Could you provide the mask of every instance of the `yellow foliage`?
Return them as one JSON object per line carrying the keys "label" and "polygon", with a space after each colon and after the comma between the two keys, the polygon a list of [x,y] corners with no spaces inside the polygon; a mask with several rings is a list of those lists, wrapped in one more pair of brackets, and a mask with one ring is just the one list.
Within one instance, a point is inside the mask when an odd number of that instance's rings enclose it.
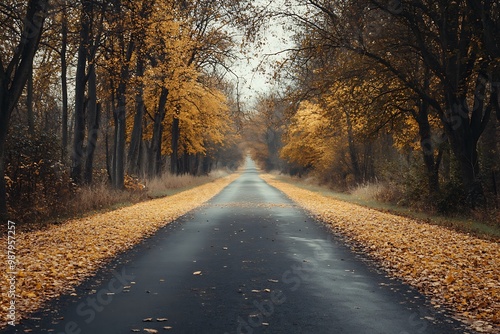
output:
{"label": "yellow foliage", "polygon": [[[179,9],[167,2],[161,2],[155,4],[155,9],[146,28],[146,35],[144,40],[145,52],[151,59],[142,77],[135,80],[142,85],[144,101],[147,112],[144,118],[144,125],[143,138],[147,140],[152,139],[154,114],[158,113],[159,98],[163,89],[167,89],[168,93],[167,101],[163,123],[163,137],[162,154],[171,154],[171,130],[174,117],[179,119],[180,132],[179,145],[180,153],[195,154],[199,153],[206,154],[209,144],[223,145],[226,134],[230,129],[231,123],[226,98],[222,92],[215,88],[215,84],[203,75],[195,60],[195,55],[200,46],[199,32],[195,31],[192,19],[181,13]],[[128,133],[132,132],[133,119],[129,118],[127,129]],[[145,56],[139,53],[136,57]]]}
{"label": "yellow foliage", "polygon": [[290,125],[284,139],[285,144],[281,151],[282,158],[305,167],[311,167],[315,169],[325,170],[328,169],[335,157],[335,149],[340,144],[339,135],[335,133],[335,129],[331,124],[330,120],[325,116],[326,112],[320,105],[307,101],[303,101],[300,105],[296,113],[292,118]]}
{"label": "yellow foliage", "polygon": [[223,144],[226,134],[230,129],[230,124],[229,109],[226,103],[226,99],[223,93],[215,89],[209,89],[196,82],[184,98],[179,101],[180,110],[179,114],[181,138],[179,147],[186,153],[191,154],[201,153],[206,154],[207,143],[219,144]]}
{"label": "yellow foliage", "polygon": [[297,112],[292,119],[291,124],[285,137],[285,144],[281,151],[281,156],[291,162],[304,166],[315,166],[320,158],[325,153],[318,144],[321,139],[317,135],[320,133],[319,128],[325,120],[321,114],[320,107],[306,101],[301,103]]}

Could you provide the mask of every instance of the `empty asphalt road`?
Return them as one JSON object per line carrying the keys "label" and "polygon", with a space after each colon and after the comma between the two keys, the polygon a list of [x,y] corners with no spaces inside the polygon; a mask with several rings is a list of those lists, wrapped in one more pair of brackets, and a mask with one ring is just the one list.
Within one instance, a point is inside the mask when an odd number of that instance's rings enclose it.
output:
{"label": "empty asphalt road", "polygon": [[310,217],[280,192],[260,179],[253,163],[249,160],[246,168],[240,177],[204,206],[170,224],[137,246],[121,255],[76,289],[76,295],[63,296],[51,302],[41,311],[24,320],[15,328],[15,332],[84,334],[101,333],[129,333],[156,330],[160,333],[346,333],[360,334],[465,333],[460,325],[427,306],[425,298],[404,284],[388,278],[360,254],[351,251],[338,236],[332,236],[328,229]]}

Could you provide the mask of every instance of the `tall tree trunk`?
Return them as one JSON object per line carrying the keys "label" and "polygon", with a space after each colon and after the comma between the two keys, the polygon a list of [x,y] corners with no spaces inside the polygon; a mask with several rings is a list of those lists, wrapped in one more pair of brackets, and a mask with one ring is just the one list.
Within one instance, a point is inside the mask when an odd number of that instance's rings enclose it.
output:
{"label": "tall tree trunk", "polygon": [[168,97],[169,92],[167,88],[162,88],[160,96],[158,105],[158,109],[155,114],[153,129],[153,134],[151,146],[151,161],[150,159],[149,177],[159,176],[161,173],[161,148],[163,132],[163,122],[165,118],[166,112],[166,105]]}
{"label": "tall tree trunk", "polygon": [[71,177],[76,184],[82,184],[82,168],[84,155],[85,123],[85,93],[87,81],[87,76],[86,72],[87,66],[87,62],[89,51],[93,5],[91,0],[82,0],[82,10],[80,18],[80,39],[78,51],[78,56],[75,83],[75,118],[74,135],[72,155]]}
{"label": "tall tree trunk", "polygon": [[38,48],[48,5],[48,0],[29,0],[27,7],[27,11],[23,21],[24,25],[20,41],[10,62],[5,68],[2,62],[4,60],[0,58],[0,217],[3,221],[8,216],[7,205],[7,199],[5,177],[5,156],[6,158],[5,145],[12,112],[17,104],[27,80],[32,67],[33,59]]}
{"label": "tall tree trunk", "polygon": [[126,59],[126,63],[122,65],[120,76],[120,81],[118,85],[116,97],[117,103],[114,111],[115,129],[115,134],[114,169],[114,175],[113,186],[117,189],[124,189],[125,169],[125,157],[126,135],[126,97],[128,74],[129,69],[128,64],[129,63],[132,53],[133,42],[130,42],[127,53]]}
{"label": "tall tree trunk", "polygon": [[126,84],[124,79],[122,77],[122,81],[119,85],[117,93],[117,101],[118,105],[114,111],[115,117],[115,143],[114,166],[114,179],[113,186],[117,189],[124,189],[125,163],[125,151],[126,129]]}
{"label": "tall tree trunk", "polygon": [[100,118],[100,105],[97,101],[97,86],[95,68],[93,66],[90,70],[88,84],[88,131],[85,162],[84,179],[85,184],[91,184],[92,182],[93,167],[94,155],[97,143]]}
{"label": "tall tree trunk", "polygon": [[[110,153],[109,144],[109,127],[106,127],[105,134],[105,140],[106,162],[106,166],[108,177],[110,184],[113,184],[114,176],[113,155]],[[105,117],[106,124],[109,124],[110,120],[110,115],[112,114],[113,110],[113,102],[111,101],[107,101],[106,106],[106,119]]]}
{"label": "tall tree trunk", "polygon": [[[435,145],[432,136],[432,131],[429,119],[429,104],[427,100],[423,99],[419,99],[416,104],[418,110],[417,114],[412,114],[418,124],[420,140],[420,146],[422,150],[423,158],[426,169],[428,191],[429,195],[429,200],[432,202],[440,190],[439,177],[439,166],[441,162],[442,152],[442,148],[440,147],[439,159],[435,159]],[[424,68],[420,69],[418,65],[417,69],[419,72],[423,72],[423,89],[426,93],[429,91],[431,75],[429,68],[422,66]]]}
{"label": "tall tree trunk", "polygon": [[[127,163],[128,163],[127,167],[129,174],[140,174],[145,171],[142,167],[141,157],[142,159],[143,133],[143,118],[145,113],[144,94],[144,84],[142,80],[145,72],[145,60],[147,57],[143,52],[146,48],[145,44],[146,28],[143,24],[137,31],[137,44],[136,77],[139,81],[135,97],[135,109],[134,122],[129,149]],[[142,20],[147,21],[154,10],[155,0],[153,0],[146,3],[144,3],[139,14]],[[155,62],[154,58],[152,58],[152,62]]]}
{"label": "tall tree trunk", "polygon": [[177,113],[174,113],[171,132],[171,149],[172,151],[170,159],[170,172],[175,175],[179,174],[179,165],[178,167],[179,160],[178,155],[180,132],[179,119]]}
{"label": "tall tree trunk", "polygon": [[33,134],[35,129],[35,119],[33,105],[33,99],[34,89],[33,84],[34,86],[33,79],[33,67],[31,67],[29,77],[28,75],[27,88],[27,95],[26,100],[27,114],[28,126],[28,130],[30,134]]}
{"label": "tall tree trunk", "polygon": [[[448,122],[448,135],[450,142],[451,148],[458,162],[464,189],[468,204],[472,208],[485,205],[483,188],[480,177],[480,169],[478,157],[477,144],[479,139],[480,133],[477,132],[470,126],[468,116],[468,109],[465,101],[460,101],[460,103],[455,103],[451,104],[450,109],[454,109],[453,114],[457,116],[452,125]],[[450,132],[450,126],[452,129]]]}
{"label": "tall tree trunk", "polygon": [[4,220],[8,217],[7,202],[7,198],[5,176],[5,160],[6,156],[5,147],[9,125],[10,117],[5,117],[8,115],[4,111],[8,110],[8,99],[4,97],[3,89],[0,93],[1,112],[0,113],[0,219],[2,219],[1,223],[4,223]]}
{"label": "tall tree trunk", "polygon": [[63,162],[66,158],[67,149],[68,145],[68,99],[67,76],[67,62],[66,55],[67,51],[68,33],[68,29],[67,14],[64,8],[63,14],[61,32],[61,38],[62,36],[61,45],[61,80],[62,102],[62,144],[61,159]]}
{"label": "tall tree trunk", "polygon": [[118,125],[117,115],[115,111],[115,107],[113,107],[113,118],[115,126],[113,128],[114,131],[113,136],[113,153],[111,157],[111,162],[112,166],[111,173],[112,185],[115,189],[116,188],[117,178],[117,172],[116,174],[117,168],[116,162],[117,150],[117,146],[118,128],[117,123]]}
{"label": "tall tree trunk", "polygon": [[416,119],[419,128],[420,146],[422,150],[423,158],[426,170],[428,190],[430,198],[439,193],[440,186],[439,183],[439,169],[436,165],[435,153],[435,149],[432,137],[432,133],[428,115],[428,105],[425,101],[421,101],[418,106],[419,110],[418,114],[416,115]]}
{"label": "tall tree trunk", "polygon": [[484,173],[485,184],[488,192],[491,194],[494,192],[492,180],[492,177],[490,177],[495,171],[497,156],[497,145],[496,138],[497,140],[496,125],[497,121],[496,118],[492,118],[485,130],[480,143],[481,145],[481,150],[482,154],[481,163]]}
{"label": "tall tree trunk", "polygon": [[[498,133],[500,121],[497,117],[492,117],[485,129],[480,142],[481,152],[481,164],[483,172],[483,177],[488,195],[491,195],[494,204],[497,205],[497,199],[498,193],[496,181],[499,166],[498,163],[500,162],[499,157],[500,149],[498,146]],[[497,83],[492,82],[491,89],[490,99],[489,99],[487,108],[493,113],[493,111],[498,112],[499,108],[498,93],[498,86],[500,83],[496,82]],[[499,79],[500,73],[496,73],[492,75],[492,80]]]}
{"label": "tall tree trunk", "polygon": [[[130,174],[135,174],[137,175],[140,171],[140,152],[142,140],[143,128],[143,119],[145,111],[144,99],[143,98],[144,88],[142,82],[139,82],[135,98],[135,106],[136,112],[134,116],[134,123],[131,138],[128,156],[128,170]],[[142,78],[145,70],[144,61],[143,57],[138,57],[137,62],[136,75],[138,78]]]}
{"label": "tall tree trunk", "polygon": [[356,183],[358,184],[363,183],[361,170],[359,162],[357,149],[354,141],[354,137],[352,124],[350,115],[348,111],[344,110],[344,113],[346,117],[347,131],[348,144],[351,163],[352,168]]}
{"label": "tall tree trunk", "polygon": [[472,109],[469,109],[466,98],[457,94],[458,89],[451,87],[445,87],[445,96],[448,107],[451,112],[451,116],[448,120],[446,129],[450,132],[449,136],[452,149],[459,163],[463,183],[469,205],[473,208],[486,205],[486,200],[481,179],[478,151],[478,143],[489,122],[493,107],[489,101],[485,101],[488,78],[487,72],[488,63],[483,62],[479,68],[474,90],[474,100]]}
{"label": "tall tree trunk", "polygon": [[[122,55],[119,66],[119,81],[116,93],[117,104],[114,111],[115,117],[115,143],[114,166],[114,175],[113,186],[117,189],[124,189],[125,167],[126,125],[126,101],[127,85],[129,78],[129,74],[130,62],[135,46],[134,36],[131,36],[127,43],[124,34],[118,34],[119,54]],[[122,15],[124,15],[121,0],[116,0],[114,3],[118,21],[117,31],[125,31],[126,28],[122,19]]]}
{"label": "tall tree trunk", "polygon": [[480,22],[482,28],[481,33],[482,42],[487,52],[488,57],[493,60],[490,65],[491,76],[492,104],[493,110],[495,110],[497,118],[500,122],[500,64],[497,62],[500,57],[500,34],[497,33],[500,29],[500,18],[498,14],[498,4],[494,1],[490,1],[468,0],[467,3],[474,13],[476,22]]}

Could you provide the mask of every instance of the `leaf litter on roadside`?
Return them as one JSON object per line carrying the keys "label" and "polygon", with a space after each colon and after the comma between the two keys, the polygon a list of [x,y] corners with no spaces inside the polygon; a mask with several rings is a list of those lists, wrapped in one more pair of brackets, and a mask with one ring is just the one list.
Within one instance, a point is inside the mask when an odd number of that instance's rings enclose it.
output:
{"label": "leaf litter on roadside", "polygon": [[430,297],[432,303],[437,307],[446,307],[455,311],[458,318],[468,323],[475,331],[500,333],[500,244],[484,240],[438,226],[386,213],[345,202],[279,181],[270,175],[260,175],[265,181],[282,191],[293,200],[324,222],[329,224],[330,228],[358,244],[368,253],[379,261],[382,267],[392,275],[400,278]]}

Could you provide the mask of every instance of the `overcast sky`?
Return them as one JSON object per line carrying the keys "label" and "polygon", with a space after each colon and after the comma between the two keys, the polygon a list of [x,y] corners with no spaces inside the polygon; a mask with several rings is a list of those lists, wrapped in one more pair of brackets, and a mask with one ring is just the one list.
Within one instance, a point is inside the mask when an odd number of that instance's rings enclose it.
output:
{"label": "overcast sky", "polygon": [[275,54],[292,46],[291,41],[291,34],[289,30],[286,30],[283,24],[277,21],[266,29],[264,36],[265,42],[261,48],[253,47],[247,56],[249,58],[242,61],[232,69],[237,75],[241,77],[240,84],[240,91],[244,101],[250,102],[260,93],[266,93],[272,90],[274,85],[272,81],[272,70],[270,67],[271,63],[281,60],[286,54],[282,54],[273,56],[267,56],[265,55]]}

